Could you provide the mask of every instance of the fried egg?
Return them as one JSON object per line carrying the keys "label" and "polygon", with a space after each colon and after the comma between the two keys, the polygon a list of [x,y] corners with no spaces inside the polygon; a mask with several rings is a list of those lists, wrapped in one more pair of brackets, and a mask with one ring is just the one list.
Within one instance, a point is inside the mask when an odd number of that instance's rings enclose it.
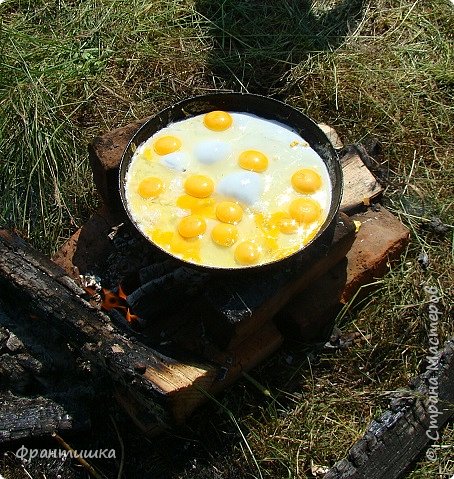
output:
{"label": "fried egg", "polygon": [[325,163],[303,138],[286,125],[247,113],[214,111],[170,124],[137,147],[126,174],[125,191],[127,207],[138,228],[157,245],[171,254],[189,262],[219,268],[242,268],[271,262],[288,256],[304,247],[317,233],[327,216],[331,200],[331,184]]}

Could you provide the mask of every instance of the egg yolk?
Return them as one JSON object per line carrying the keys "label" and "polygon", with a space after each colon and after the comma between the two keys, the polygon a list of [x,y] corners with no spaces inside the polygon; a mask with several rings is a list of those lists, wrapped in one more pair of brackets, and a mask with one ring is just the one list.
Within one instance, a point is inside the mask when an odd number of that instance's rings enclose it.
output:
{"label": "egg yolk", "polygon": [[279,222],[278,226],[281,233],[290,235],[296,233],[298,228],[298,224],[295,219],[294,219],[290,217],[283,217]]}
{"label": "egg yolk", "polygon": [[149,231],[149,235],[156,244],[176,255],[181,255],[183,259],[200,263],[201,262],[200,253],[200,240],[197,238],[186,239],[175,233],[170,231],[164,231],[157,229],[153,229],[155,230]]}
{"label": "egg yolk", "polygon": [[202,235],[206,230],[206,222],[201,216],[193,214],[182,218],[178,225],[178,231],[182,237],[187,238],[193,238]]}
{"label": "egg yolk", "polygon": [[185,180],[184,186],[185,192],[190,195],[197,198],[205,198],[209,196],[213,193],[214,189],[214,183],[212,179],[206,176],[202,175],[192,175]]}
{"label": "egg yolk", "polygon": [[216,207],[216,217],[221,221],[225,223],[229,223],[234,224],[240,222],[243,216],[243,210],[241,206],[237,203],[229,201],[224,201],[219,203]]}
{"label": "egg yolk", "polygon": [[174,235],[170,242],[170,251],[175,254],[180,255],[186,260],[197,262],[201,262],[200,253],[200,240],[192,238],[187,239],[182,237],[178,235]]}
{"label": "egg yolk", "polygon": [[258,246],[254,243],[250,241],[244,241],[239,244],[235,249],[234,256],[237,263],[244,265],[249,265],[257,263],[259,259],[260,255],[260,251]]}
{"label": "egg yolk", "polygon": [[238,237],[238,231],[237,227],[231,224],[225,223],[218,223],[213,229],[211,233],[211,237],[213,241],[217,244],[221,246],[229,247],[233,245],[237,241]]}
{"label": "egg yolk", "polygon": [[260,213],[255,215],[255,219],[256,223],[259,228],[264,234],[266,238],[278,238],[279,234],[284,232],[282,229],[282,225],[284,221],[294,221],[288,214],[282,211],[278,211],[271,214],[265,215]]}
{"label": "egg yolk", "polygon": [[291,178],[291,182],[293,187],[297,192],[304,193],[313,193],[319,189],[322,185],[322,179],[318,173],[310,169],[302,169],[295,172]]}
{"label": "egg yolk", "polygon": [[214,111],[207,113],[204,117],[204,125],[209,129],[215,131],[223,131],[227,129],[231,126],[233,121],[232,117],[229,113],[222,111]]}
{"label": "egg yolk", "polygon": [[240,153],[238,164],[239,162],[240,167],[246,170],[257,172],[262,172],[266,170],[268,166],[268,159],[266,155],[259,151],[253,150],[247,150]]}
{"label": "egg yolk", "polygon": [[163,190],[163,184],[162,180],[156,177],[147,177],[141,181],[138,187],[138,192],[142,197],[146,199],[153,198],[157,197]]}
{"label": "egg yolk", "polygon": [[317,220],[321,213],[321,208],[318,202],[310,198],[299,198],[294,200],[290,203],[289,210],[290,216],[299,223],[304,223],[309,224]]}
{"label": "egg yolk", "polygon": [[215,208],[215,202],[214,198],[196,198],[192,196],[188,195],[183,195],[177,198],[176,205],[180,208],[190,210],[193,214],[195,213],[206,218],[216,219]]}
{"label": "egg yolk", "polygon": [[144,157],[147,161],[151,161],[153,158],[153,152],[151,147],[145,147],[142,153]]}
{"label": "egg yolk", "polygon": [[180,139],[174,136],[164,136],[157,139],[154,144],[154,149],[156,153],[162,156],[178,151],[182,147],[182,143]]}

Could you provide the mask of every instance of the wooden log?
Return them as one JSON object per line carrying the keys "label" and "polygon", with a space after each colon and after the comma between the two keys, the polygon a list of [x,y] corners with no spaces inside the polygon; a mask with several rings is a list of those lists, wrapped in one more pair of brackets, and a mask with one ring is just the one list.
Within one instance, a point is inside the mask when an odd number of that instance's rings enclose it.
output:
{"label": "wooden log", "polygon": [[218,368],[209,364],[179,361],[147,347],[133,338],[126,338],[115,331],[106,315],[96,309],[83,299],[84,291],[59,267],[30,247],[19,238],[4,231],[0,231],[0,280],[1,294],[4,301],[25,305],[30,312],[43,320],[43,327],[54,327],[79,350],[80,354],[108,373],[112,379],[127,388],[134,397],[163,425],[182,420],[187,412],[195,407],[203,396],[202,390],[208,388],[217,376]]}
{"label": "wooden log", "polygon": [[95,386],[101,385],[100,377],[92,381],[87,379],[84,367],[76,361],[73,355],[62,341],[59,335],[51,336],[49,329],[45,333],[33,325],[34,321],[23,317],[17,309],[11,315],[4,307],[4,302],[0,302],[0,442],[21,439],[38,438],[56,431],[79,431],[89,429],[90,423],[89,406],[95,395]]}
{"label": "wooden log", "polygon": [[344,146],[339,136],[334,128],[328,125],[323,123],[319,123],[318,125],[320,129],[324,132],[328,139],[336,150],[342,149]]}
{"label": "wooden log", "polygon": [[[431,369],[420,375],[413,382],[414,388],[402,393],[392,401],[391,408],[383,413],[378,420],[372,421],[363,437],[353,445],[346,458],[337,462],[329,472],[325,474],[324,479],[398,479],[403,478],[411,465],[431,442],[427,432],[430,428],[431,422],[435,421],[439,431],[454,414],[454,340],[450,340],[440,353],[435,365],[431,365]],[[431,428],[431,438],[435,437],[435,430]],[[433,393],[434,389],[437,394],[435,404]]]}
{"label": "wooden log", "polygon": [[361,158],[355,149],[349,149],[347,154],[341,157],[342,168],[344,179],[344,188],[341,206],[341,211],[348,213],[356,210],[362,206],[368,206],[378,199],[383,191],[383,188],[375,177],[365,165]]}
{"label": "wooden log", "polygon": [[[200,389],[195,380],[193,387],[200,391],[199,405],[206,401],[240,379],[243,373],[251,370],[280,347],[283,341],[283,337],[271,320],[262,326],[259,330],[249,336],[240,344],[229,350],[219,350],[215,346],[205,343],[203,348],[204,356],[209,357],[219,365],[217,376],[210,386],[205,389]],[[117,385],[115,389],[115,397],[139,429],[149,435],[154,435],[162,431],[162,426],[147,411],[145,407],[129,394],[125,388]],[[187,404],[188,408],[184,412],[182,419],[193,411],[195,405]],[[176,339],[180,344],[187,345],[187,341],[183,341],[184,333]],[[192,332],[190,326],[185,329],[191,336]]]}
{"label": "wooden log", "polygon": [[29,303],[27,311],[47,322],[43,327],[56,327],[79,352],[101,370],[107,371],[112,379],[118,399],[139,425],[150,434],[157,432],[168,425],[183,420],[197,406],[239,378],[243,371],[248,371],[280,346],[283,338],[272,323],[266,324],[236,349],[222,352],[213,348],[211,356],[213,363],[176,360],[146,346],[133,338],[125,338],[116,332],[105,315],[91,306],[82,298],[83,292],[61,269],[32,249],[20,239],[2,231],[0,235],[0,284],[2,294],[12,302]]}
{"label": "wooden log", "polygon": [[0,395],[0,444],[16,440],[23,439],[38,438],[46,436],[50,436],[53,432],[60,432],[70,430],[74,430],[74,419],[62,406],[49,398],[41,397],[30,398],[24,397],[18,397],[6,392]]}

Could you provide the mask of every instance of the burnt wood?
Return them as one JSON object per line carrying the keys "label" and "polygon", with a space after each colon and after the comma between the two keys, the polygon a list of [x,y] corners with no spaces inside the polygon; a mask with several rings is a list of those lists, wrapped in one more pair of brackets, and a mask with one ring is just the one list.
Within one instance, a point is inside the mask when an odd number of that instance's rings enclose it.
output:
{"label": "burnt wood", "polygon": [[170,272],[166,272],[160,276],[149,280],[151,271],[161,270],[159,262],[143,269],[139,273],[143,284],[126,297],[129,305],[135,313],[144,318],[155,317],[161,313],[167,314],[173,310],[181,308],[181,300],[191,298],[209,280],[209,274],[200,272],[186,267],[182,267],[177,264]]}
{"label": "burnt wood", "polygon": [[74,419],[67,411],[64,407],[51,399],[39,396],[32,398],[16,396],[10,393],[4,393],[0,395],[0,444],[20,439],[38,438],[44,436],[50,436],[53,432],[62,431],[74,430]]}
{"label": "burnt wood", "polygon": [[3,230],[0,234],[0,285],[1,297],[6,303],[25,306],[31,316],[41,318],[43,328],[54,328],[79,351],[80,355],[107,373],[112,380],[126,388],[133,397],[155,417],[158,425],[163,426],[183,418],[187,411],[192,409],[203,396],[202,390],[210,386],[217,374],[217,368],[210,364],[201,364],[193,361],[185,363],[147,347],[132,337],[125,337],[117,332],[106,315],[89,304],[84,298],[85,292],[59,267],[18,237]]}
{"label": "burnt wood", "polygon": [[59,335],[52,335],[50,330],[42,331],[38,323],[35,328],[32,320],[23,317],[16,307],[14,313],[6,311],[4,303],[0,301],[0,443],[20,439],[36,438],[56,432],[88,430],[91,425],[89,409],[95,396],[95,385],[101,385],[102,381],[98,376],[95,382],[88,376],[85,363],[78,361],[76,355],[70,351]]}
{"label": "burnt wood", "polygon": [[390,409],[384,412],[379,419],[372,421],[363,437],[353,445],[346,458],[337,462],[329,472],[325,474],[324,479],[399,479],[403,477],[409,468],[431,441],[426,433],[431,421],[430,411],[429,407],[434,404],[429,399],[431,386],[438,384],[438,401],[437,408],[440,414],[436,418],[438,428],[442,428],[450,418],[454,417],[454,340],[448,341],[440,354],[436,365],[416,378],[413,382],[413,387],[407,391],[401,393],[392,400]]}

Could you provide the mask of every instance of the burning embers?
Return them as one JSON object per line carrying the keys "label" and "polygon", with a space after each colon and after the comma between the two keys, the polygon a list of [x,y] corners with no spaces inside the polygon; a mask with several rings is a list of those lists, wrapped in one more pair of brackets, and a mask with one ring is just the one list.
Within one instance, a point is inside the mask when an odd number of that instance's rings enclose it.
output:
{"label": "burning embers", "polygon": [[182,265],[179,261],[168,257],[154,248],[127,225],[114,229],[114,234],[110,235],[112,250],[105,263],[93,274],[81,276],[82,285],[93,301],[106,311],[115,323],[135,329],[142,329],[146,322],[158,316],[166,316],[184,308],[188,300],[195,297],[209,278],[209,274]]}
{"label": "burning embers", "polygon": [[184,301],[194,296],[199,292],[201,287],[207,280],[209,275],[181,265],[174,260],[168,259],[163,261],[143,267],[136,272],[126,277],[116,292],[103,288],[102,293],[102,308],[107,311],[115,310],[121,313],[129,325],[138,326],[141,320],[146,320],[161,314],[167,314],[172,313],[184,306]]}
{"label": "burning embers", "polygon": [[102,301],[101,305],[102,309],[109,312],[114,309],[121,313],[127,322],[130,326],[135,326],[139,324],[139,316],[132,314],[127,301],[127,297],[122,288],[120,284],[116,293],[105,288],[102,288],[101,293]]}

